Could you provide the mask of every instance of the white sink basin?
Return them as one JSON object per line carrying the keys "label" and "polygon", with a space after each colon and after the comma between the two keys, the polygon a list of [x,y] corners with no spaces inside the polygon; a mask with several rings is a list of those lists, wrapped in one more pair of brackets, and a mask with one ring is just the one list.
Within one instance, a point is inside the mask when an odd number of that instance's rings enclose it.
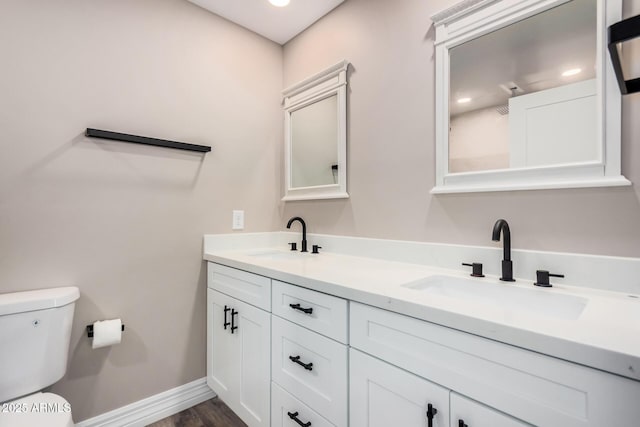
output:
{"label": "white sink basin", "polygon": [[509,283],[495,283],[452,276],[439,275],[427,277],[401,286],[425,293],[457,299],[484,305],[491,305],[500,309],[554,318],[570,320],[578,319],[589,301],[581,297],[556,293],[548,289],[528,289],[515,286]]}

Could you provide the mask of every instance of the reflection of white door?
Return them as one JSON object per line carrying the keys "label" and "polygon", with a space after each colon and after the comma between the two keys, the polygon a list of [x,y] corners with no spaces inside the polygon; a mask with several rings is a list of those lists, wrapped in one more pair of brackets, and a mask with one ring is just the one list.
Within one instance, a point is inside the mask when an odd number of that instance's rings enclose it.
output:
{"label": "reflection of white door", "polygon": [[598,144],[596,80],[592,79],[516,97],[509,99],[509,118],[510,168],[542,166],[571,163],[580,163],[599,160],[601,156]]}
{"label": "reflection of white door", "polygon": [[356,427],[387,427],[391,426],[426,427],[430,426],[427,414],[430,405],[434,414],[431,426],[436,427],[447,427],[449,420],[449,390],[428,381],[403,370],[351,348],[350,353],[350,425]]}

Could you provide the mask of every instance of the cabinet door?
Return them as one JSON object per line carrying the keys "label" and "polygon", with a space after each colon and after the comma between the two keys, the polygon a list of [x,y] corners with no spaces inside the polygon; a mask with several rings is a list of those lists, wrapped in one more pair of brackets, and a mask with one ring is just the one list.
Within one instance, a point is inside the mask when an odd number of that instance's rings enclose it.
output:
{"label": "cabinet door", "polygon": [[250,427],[269,427],[270,420],[270,314],[255,307],[213,290],[208,289],[207,364],[207,383],[234,412]]}
{"label": "cabinet door", "polygon": [[491,408],[453,392],[452,391],[450,399],[451,421],[450,427],[523,427],[532,425],[518,420]]}
{"label": "cabinet door", "polygon": [[270,400],[271,362],[270,358],[271,348],[270,344],[271,338],[271,314],[245,303],[240,303],[235,306],[238,313],[233,322],[238,329],[234,331],[234,337],[237,341],[240,348],[237,362],[239,366],[240,376],[238,386],[238,400],[240,407],[236,412],[250,427],[259,426],[268,427],[270,423]]}
{"label": "cabinet door", "polygon": [[[356,427],[387,427],[391,426],[414,427],[446,427],[449,422],[449,390],[407,372],[356,350],[350,348],[350,425]],[[427,413],[431,407],[431,412],[428,417]]]}
{"label": "cabinet door", "polygon": [[207,384],[224,402],[229,402],[233,399],[235,390],[234,384],[239,382],[239,371],[237,367],[240,348],[234,344],[234,336],[230,335],[229,325],[224,325],[226,319],[230,321],[230,310],[234,300],[226,295],[208,289],[207,300]]}

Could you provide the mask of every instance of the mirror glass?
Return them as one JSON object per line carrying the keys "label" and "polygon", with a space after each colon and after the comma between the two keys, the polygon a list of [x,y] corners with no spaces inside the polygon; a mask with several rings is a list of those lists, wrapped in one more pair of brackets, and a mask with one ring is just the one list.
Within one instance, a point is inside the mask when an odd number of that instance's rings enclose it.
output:
{"label": "mirror glass", "polygon": [[338,158],[338,125],[337,114],[338,108],[337,95],[333,95],[291,112],[291,187],[295,188],[337,184]]}
{"label": "mirror glass", "polygon": [[596,76],[597,44],[597,0],[572,0],[449,49],[450,71],[449,98],[449,130],[448,173],[526,168],[601,161],[603,156],[598,124],[598,96]]}

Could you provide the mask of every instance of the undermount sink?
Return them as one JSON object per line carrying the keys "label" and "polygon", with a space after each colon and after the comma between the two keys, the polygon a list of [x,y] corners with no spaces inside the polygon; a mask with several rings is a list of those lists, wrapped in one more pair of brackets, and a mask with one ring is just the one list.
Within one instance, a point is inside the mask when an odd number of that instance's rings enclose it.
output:
{"label": "undermount sink", "polygon": [[542,317],[550,317],[568,320],[578,319],[589,301],[581,297],[555,293],[549,290],[535,289],[528,289],[517,287],[510,283],[494,283],[452,276],[436,275],[402,285],[403,287],[430,294],[486,305],[490,305],[511,311],[524,312]]}
{"label": "undermount sink", "polygon": [[255,250],[247,253],[247,255],[253,257],[261,259],[277,260],[298,259],[306,255],[306,253],[302,253],[297,251],[288,251],[276,249],[263,249],[259,250]]}

